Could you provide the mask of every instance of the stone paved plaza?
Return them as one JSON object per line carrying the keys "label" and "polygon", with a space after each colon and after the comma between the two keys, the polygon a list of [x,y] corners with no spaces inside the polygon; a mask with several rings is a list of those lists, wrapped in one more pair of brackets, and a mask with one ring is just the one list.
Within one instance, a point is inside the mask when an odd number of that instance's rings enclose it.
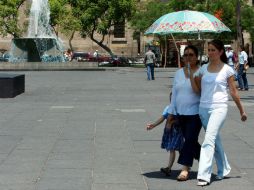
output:
{"label": "stone paved plaza", "polygon": [[[228,118],[221,134],[224,146],[232,168],[230,175],[222,181],[213,181],[208,187],[196,187],[196,178],[198,164],[196,160],[191,171],[190,179],[186,182],[176,182],[176,177],[182,168],[176,162],[173,167],[172,176],[166,177],[159,172],[160,167],[165,167],[168,160],[168,153],[159,148],[164,125],[163,124],[148,133],[145,129],[145,124],[158,118],[169,99],[169,94],[175,69],[171,68],[163,69],[156,69],[156,81],[147,81],[144,69],[123,68],[101,71],[34,71],[4,72],[8,73],[21,73],[26,75],[26,89],[24,93],[14,98],[6,99],[0,99],[1,114],[0,119],[0,190],[194,190],[199,189],[220,190],[252,190],[254,185],[254,130],[253,126],[254,100],[254,69],[250,68],[248,76],[250,87],[249,91],[240,92],[241,98],[249,117],[246,123],[241,122],[239,113],[234,103],[230,101]],[[200,132],[200,143],[203,139],[204,130]]]}

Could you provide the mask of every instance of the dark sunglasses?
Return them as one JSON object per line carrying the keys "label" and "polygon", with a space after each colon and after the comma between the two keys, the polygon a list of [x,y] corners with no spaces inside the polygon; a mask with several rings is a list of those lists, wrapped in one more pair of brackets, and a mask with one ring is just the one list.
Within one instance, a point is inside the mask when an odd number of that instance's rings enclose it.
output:
{"label": "dark sunglasses", "polygon": [[190,54],[185,54],[182,56],[187,57],[193,57],[195,55],[192,53],[188,53]]}

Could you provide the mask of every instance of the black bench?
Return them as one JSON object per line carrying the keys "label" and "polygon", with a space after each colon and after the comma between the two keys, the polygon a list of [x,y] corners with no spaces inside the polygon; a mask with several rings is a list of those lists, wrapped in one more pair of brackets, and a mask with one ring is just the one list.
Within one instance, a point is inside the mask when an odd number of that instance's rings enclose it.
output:
{"label": "black bench", "polygon": [[12,98],[20,94],[25,92],[25,75],[23,74],[12,74],[0,73],[0,98]]}

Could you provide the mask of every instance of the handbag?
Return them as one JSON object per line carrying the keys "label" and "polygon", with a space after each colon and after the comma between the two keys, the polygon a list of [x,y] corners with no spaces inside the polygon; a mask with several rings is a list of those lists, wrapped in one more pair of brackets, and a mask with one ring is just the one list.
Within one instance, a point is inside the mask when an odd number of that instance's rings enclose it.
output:
{"label": "handbag", "polygon": [[249,68],[249,65],[247,63],[244,67],[244,69],[246,72]]}

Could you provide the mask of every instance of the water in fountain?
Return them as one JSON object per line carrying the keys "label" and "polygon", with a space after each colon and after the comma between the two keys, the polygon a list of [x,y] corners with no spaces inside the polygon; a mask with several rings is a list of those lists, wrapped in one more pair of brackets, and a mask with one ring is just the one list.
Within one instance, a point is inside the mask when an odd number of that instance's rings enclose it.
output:
{"label": "water in fountain", "polygon": [[50,10],[48,0],[32,0],[29,18],[29,25],[27,35],[27,37],[21,38],[16,38],[12,40],[11,56],[10,61],[13,62],[26,62],[24,61],[33,62],[64,62],[65,60],[63,54],[63,46],[59,38],[55,34],[49,23],[50,21]]}

